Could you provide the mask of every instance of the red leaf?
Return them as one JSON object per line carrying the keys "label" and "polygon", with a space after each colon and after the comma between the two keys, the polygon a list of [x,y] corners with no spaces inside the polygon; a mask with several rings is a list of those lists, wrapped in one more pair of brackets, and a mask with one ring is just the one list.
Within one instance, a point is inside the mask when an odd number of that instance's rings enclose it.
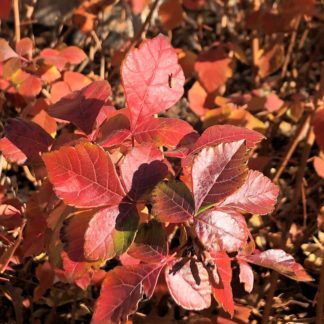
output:
{"label": "red leaf", "polygon": [[201,262],[189,261],[186,262],[184,259],[177,259],[170,263],[165,270],[166,281],[171,295],[177,304],[188,310],[201,310],[209,307],[211,303],[211,288],[207,271]]}
{"label": "red leaf", "polygon": [[152,194],[153,205],[152,210],[153,215],[155,215],[157,219],[163,222],[176,223],[181,223],[186,221],[192,218],[194,213],[194,205],[193,198],[190,192],[187,188],[183,183],[174,181],[166,183],[164,182],[160,183],[154,190]]}
{"label": "red leaf", "polygon": [[19,149],[29,158],[36,156],[38,156],[40,152],[46,152],[52,143],[53,139],[50,135],[37,124],[25,119],[18,118],[8,120],[8,123],[5,129],[6,138]]}
{"label": "red leaf", "polygon": [[22,164],[27,160],[27,156],[15,145],[7,138],[5,136],[4,138],[0,139],[0,150],[3,154],[5,158],[9,161],[13,163]]}
{"label": "red leaf", "polygon": [[41,51],[40,56],[40,57],[44,59],[46,64],[48,65],[52,65],[56,66],[59,70],[62,70],[64,67],[66,63],[66,59],[63,57],[61,57],[58,50],[47,48]]}
{"label": "red leaf", "polygon": [[214,147],[207,147],[197,154],[192,165],[192,181],[196,212],[202,205],[214,204],[218,202],[234,192],[236,190],[244,183],[247,175],[247,168],[246,166],[248,157],[246,153],[246,147],[243,141],[221,144]]}
{"label": "red leaf", "polygon": [[114,207],[103,209],[95,213],[89,223],[89,226],[85,233],[84,239],[85,241],[84,250],[86,259],[93,261],[110,259],[125,252],[133,240],[137,229],[138,221],[138,215],[135,208],[128,204],[122,204],[118,207]]}
{"label": "red leaf", "polygon": [[324,152],[324,109],[319,109],[321,110],[316,111],[313,121],[314,130],[316,141],[321,150]]}
{"label": "red leaf", "polygon": [[227,312],[233,317],[234,313],[234,303],[232,290],[231,286],[232,274],[231,264],[231,260],[225,252],[213,252],[211,253],[214,262],[216,266],[219,277],[219,283],[213,282],[212,280],[212,291],[213,295],[216,300],[223,308]]}
{"label": "red leaf", "polygon": [[52,267],[48,261],[38,265],[35,271],[36,277],[39,281],[39,285],[35,288],[33,295],[33,300],[36,301],[40,299],[46,291],[48,289],[53,285],[54,281],[54,274],[55,274],[52,268]]}
{"label": "red leaf", "polygon": [[[11,6],[12,6],[12,0],[1,0],[0,3],[0,19],[3,20],[7,20],[9,18]],[[1,48],[1,44],[0,46]]]}
{"label": "red leaf", "polygon": [[63,274],[66,280],[71,283],[74,283],[82,289],[85,290],[90,284],[92,279],[95,274],[103,270],[98,270],[100,264],[97,263],[79,262],[72,261],[64,251],[61,254],[63,262],[63,267],[64,271]]}
{"label": "red leaf", "polygon": [[54,189],[59,198],[63,199],[65,203],[81,208],[88,207],[110,206],[117,205],[125,195],[119,180],[114,166],[109,156],[99,146],[89,143],[81,143],[73,147],[63,147],[58,150],[43,155],[43,159],[47,168],[50,181],[54,185]]}
{"label": "red leaf", "polygon": [[215,208],[207,211],[194,218],[195,223],[194,227],[198,237],[203,244],[209,249],[215,251],[221,251],[234,252],[239,250],[245,243],[248,238],[248,234],[249,234],[245,219],[242,215],[232,210]]}
{"label": "red leaf", "polygon": [[[324,159],[320,156],[315,156],[313,161],[313,165],[316,172],[320,177],[324,178]],[[1,139],[0,141],[0,151],[1,149]]]}
{"label": "red leaf", "polygon": [[89,223],[96,213],[96,211],[92,210],[80,210],[74,212],[70,215],[64,220],[63,225],[60,230],[60,239],[63,245],[63,249],[67,252],[69,259],[74,262],[86,262],[84,249],[85,243],[85,233],[89,226]]}
{"label": "red leaf", "polygon": [[125,157],[120,167],[123,182],[128,193],[128,195],[134,199],[138,199],[142,195],[148,190],[151,189],[167,175],[167,166],[162,162],[163,158],[162,152],[153,146],[144,146],[134,147]]}
{"label": "red leaf", "polygon": [[249,293],[252,291],[254,282],[254,276],[253,271],[250,265],[243,260],[239,259],[238,261],[240,270],[240,276],[239,274],[240,282],[243,283],[244,283],[245,291]]}
{"label": "red leaf", "polygon": [[188,97],[190,109],[198,116],[201,117],[205,115],[208,111],[208,109],[213,108],[214,106],[215,95],[212,94],[208,94],[204,88],[202,86],[199,81],[196,81],[193,85],[188,92]]}
{"label": "red leaf", "polygon": [[40,92],[42,88],[41,81],[39,78],[32,75],[30,75],[18,85],[18,93],[23,96],[28,97],[33,97],[37,96]]}
{"label": "red leaf", "polygon": [[101,288],[101,292],[99,297],[97,300],[94,313],[92,320],[93,324],[126,322],[128,316],[136,311],[138,306],[139,301],[143,298],[143,291],[149,299],[152,295],[154,290],[160,273],[164,264],[142,264],[131,266],[119,266],[108,272]]}
{"label": "red leaf", "polygon": [[150,222],[142,224],[141,225],[135,239],[134,243],[130,247],[127,254],[132,257],[140,260],[146,263],[156,263],[160,262],[165,259],[168,253],[167,244],[167,239],[166,234],[163,227],[161,223],[156,222],[155,220],[151,220]]}
{"label": "red leaf", "polygon": [[148,0],[128,0],[129,3],[130,1],[130,5],[132,10],[135,15],[141,14],[145,8],[148,2]]}
{"label": "red leaf", "polygon": [[158,13],[161,23],[166,30],[171,30],[177,27],[182,24],[183,20],[183,10],[179,0],[164,0],[164,1],[159,7]]}
{"label": "red leaf", "polygon": [[263,78],[275,72],[283,65],[285,58],[285,49],[283,43],[278,43],[280,44],[273,44],[269,45],[269,48],[265,49],[263,54],[258,60],[257,65],[259,68],[258,72],[261,78]]}
{"label": "red leaf", "polygon": [[69,95],[71,91],[69,86],[66,82],[62,81],[57,81],[59,82],[56,82],[52,85],[50,95],[51,95],[50,99],[53,104],[57,103],[60,100],[65,96]]}
{"label": "red leaf", "polygon": [[97,117],[106,100],[108,99],[111,93],[111,89],[107,81],[96,81],[81,89],[65,96],[59,101],[49,108],[48,112],[51,116],[72,122],[74,124],[87,134],[90,134],[93,129]]}
{"label": "red leaf", "polygon": [[0,62],[2,62],[7,60],[11,58],[18,58],[19,56],[9,45],[7,41],[4,39],[0,38]]}
{"label": "red leaf", "polygon": [[200,80],[207,92],[211,93],[217,90],[220,86],[224,85],[228,78],[232,76],[233,71],[232,68],[232,59],[228,57],[228,56],[224,50],[223,46],[218,46],[212,48],[207,51],[201,53],[198,57],[195,66],[197,72]]}
{"label": "red leaf", "polygon": [[32,57],[33,43],[31,39],[26,37],[26,38],[21,39],[16,45],[16,51],[19,56],[27,57],[29,59],[33,58]]}
{"label": "red leaf", "polygon": [[269,249],[269,250],[256,254],[244,257],[243,259],[251,263],[268,268],[272,269],[289,278],[299,281],[312,281],[313,279],[309,276],[301,265],[295,261],[293,257],[289,254],[282,250],[278,249]]}
{"label": "red leaf", "polygon": [[132,129],[146,117],[166,110],[176,103],[181,97],[183,93],[183,87],[185,79],[181,68],[177,61],[177,57],[176,53],[167,40],[165,36],[160,35],[153,39],[144,41],[139,49],[132,50],[126,57],[123,63],[121,73],[128,107],[131,113],[131,123]]}
{"label": "red leaf", "polygon": [[187,9],[192,10],[198,10],[202,8],[205,4],[205,0],[183,0],[183,4]]}
{"label": "red leaf", "polygon": [[231,195],[226,198],[220,205],[221,206],[236,208],[252,214],[258,214],[262,215],[270,213],[273,209],[276,202],[279,191],[279,188],[260,172],[250,170],[248,174],[247,178],[244,184],[235,192]]}
{"label": "red leaf", "polygon": [[69,46],[60,50],[60,56],[64,58],[68,63],[73,64],[77,64],[81,63],[85,58],[86,60],[86,55],[82,49],[78,47],[74,46]]}
{"label": "red leaf", "polygon": [[227,143],[241,140],[245,140],[247,148],[252,148],[264,138],[263,135],[255,131],[244,128],[239,127],[230,125],[217,125],[209,127],[205,130],[201,136],[196,142],[190,152],[192,154],[198,153],[201,149],[207,146],[214,146],[221,143]]}
{"label": "red leaf", "polygon": [[130,137],[131,133],[129,129],[130,125],[129,119],[125,115],[121,114],[118,114],[112,117],[105,120],[99,128],[96,140],[101,146],[106,147],[112,147],[120,144],[124,141]]}
{"label": "red leaf", "polygon": [[66,63],[74,64],[78,64],[82,62],[86,57],[86,56],[83,50],[75,46],[71,46],[64,48],[59,51],[54,49],[47,48],[41,51],[40,56],[41,57],[45,60],[46,64],[55,66],[60,70],[61,70],[65,67]]}
{"label": "red leaf", "polygon": [[82,74],[78,72],[68,71],[67,70],[64,74],[64,80],[68,85],[70,87],[71,91],[75,91],[80,90],[89,84],[91,81],[89,78]]}
{"label": "red leaf", "polygon": [[186,122],[180,119],[166,118],[152,118],[148,117],[135,129],[134,134],[135,138],[138,143],[148,142],[153,143],[157,146],[164,146],[170,149],[175,148],[184,137],[189,134],[194,132],[193,127]]}

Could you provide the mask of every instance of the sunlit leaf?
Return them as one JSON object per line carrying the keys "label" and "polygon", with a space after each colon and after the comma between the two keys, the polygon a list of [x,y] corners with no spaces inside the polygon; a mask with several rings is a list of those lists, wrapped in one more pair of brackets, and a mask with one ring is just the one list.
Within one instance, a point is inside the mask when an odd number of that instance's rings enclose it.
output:
{"label": "sunlit leaf", "polygon": [[235,192],[231,195],[226,198],[220,205],[228,207],[237,208],[246,212],[254,214],[260,214],[262,215],[270,213],[273,209],[276,202],[279,191],[279,188],[260,172],[250,170],[248,174],[247,178],[244,184]]}
{"label": "sunlit leaf", "polygon": [[47,169],[49,179],[54,186],[54,189],[59,198],[63,199],[65,203],[71,205],[82,208],[89,207],[110,206],[117,205],[123,197],[124,193],[119,180],[114,166],[109,156],[99,146],[87,142],[78,144],[74,147],[62,147],[58,150],[42,155]]}
{"label": "sunlit leaf", "polygon": [[207,271],[201,262],[192,261],[181,259],[177,259],[167,265],[165,272],[166,281],[171,295],[177,304],[188,310],[201,310],[209,307],[211,303],[211,288]]}
{"label": "sunlit leaf", "polygon": [[196,233],[201,242],[209,249],[215,251],[221,251],[234,252],[239,250],[244,245],[248,238],[248,229],[244,217],[240,214],[230,209],[225,209],[215,208],[202,213],[193,220],[195,221],[194,228]]}
{"label": "sunlit leaf", "polygon": [[139,49],[132,50],[126,57],[123,63],[121,71],[122,79],[128,107],[131,113],[131,123],[132,129],[146,117],[166,110],[176,103],[183,94],[184,76],[181,68],[177,61],[177,57],[176,53],[167,40],[165,36],[160,35],[153,39],[144,41]]}
{"label": "sunlit leaf", "polygon": [[219,144],[214,147],[207,147],[202,149],[195,158],[192,167],[192,181],[196,212],[202,205],[215,204],[231,194],[236,190],[241,187],[245,180],[247,175],[247,166],[246,166],[248,157],[246,153],[246,147],[243,140],[231,143]]}

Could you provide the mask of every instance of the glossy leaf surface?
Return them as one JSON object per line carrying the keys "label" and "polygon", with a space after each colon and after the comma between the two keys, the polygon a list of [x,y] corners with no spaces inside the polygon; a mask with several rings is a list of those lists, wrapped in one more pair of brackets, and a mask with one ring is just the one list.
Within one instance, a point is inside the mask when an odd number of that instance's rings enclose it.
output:
{"label": "glossy leaf surface", "polygon": [[296,262],[292,256],[284,251],[279,249],[270,249],[260,253],[244,257],[245,260],[251,263],[268,268],[272,269],[278,272],[283,275],[288,277],[294,280],[301,281],[312,281],[312,278],[308,275],[304,269],[300,264]]}
{"label": "glossy leaf surface", "polygon": [[216,208],[202,213],[194,219],[195,221],[194,228],[200,241],[209,249],[213,251],[220,251],[235,252],[245,243],[248,237],[248,231],[245,219],[241,214],[229,209],[220,209]]}
{"label": "glossy leaf surface", "polygon": [[247,161],[246,147],[243,141],[229,143],[221,144],[214,147],[207,147],[201,150],[197,155],[194,160],[192,168],[192,185],[196,211],[203,205],[213,204],[218,202],[234,192],[236,190],[243,184],[247,175],[247,169],[246,165]]}
{"label": "glossy leaf surface", "polygon": [[248,174],[247,178],[244,184],[235,192],[231,195],[226,198],[220,205],[223,206],[239,209],[249,213],[262,215],[270,213],[273,209],[278,197],[279,190],[277,186],[271,182],[271,180],[263,175],[263,174],[257,171],[250,170]]}

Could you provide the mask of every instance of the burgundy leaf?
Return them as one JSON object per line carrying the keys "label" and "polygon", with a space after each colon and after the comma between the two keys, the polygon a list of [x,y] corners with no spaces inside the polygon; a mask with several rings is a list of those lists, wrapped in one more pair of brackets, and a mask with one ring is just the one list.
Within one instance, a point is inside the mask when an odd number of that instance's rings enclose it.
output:
{"label": "burgundy leaf", "polygon": [[87,134],[90,134],[95,125],[96,119],[101,109],[111,94],[111,88],[107,81],[95,81],[78,91],[73,92],[65,96],[59,101],[53,105],[48,110],[49,114],[54,117],[71,122],[74,124]]}
{"label": "burgundy leaf", "polygon": [[212,291],[213,295],[216,300],[223,308],[227,312],[233,317],[234,313],[234,303],[232,290],[231,286],[232,274],[231,264],[231,260],[225,252],[212,252],[211,254],[217,270],[219,277],[219,283],[213,282],[212,280]]}
{"label": "burgundy leaf", "polygon": [[136,236],[134,243],[130,247],[127,254],[132,257],[140,260],[146,263],[157,263],[162,261],[166,257],[168,252],[167,245],[167,239],[166,234],[163,227],[161,223],[156,222],[155,220],[151,220],[150,222],[142,224]]}
{"label": "burgundy leaf", "polygon": [[125,157],[120,167],[123,182],[128,193],[128,196],[134,199],[138,199],[142,195],[148,190],[151,189],[167,175],[167,166],[162,162],[163,158],[162,152],[153,146],[149,145],[143,145],[138,147],[134,147]]}
{"label": "burgundy leaf", "polygon": [[254,214],[258,214],[262,215],[270,213],[273,209],[276,202],[279,191],[278,187],[273,183],[266,177],[261,173],[257,171],[250,170],[248,174],[247,178],[244,184],[235,192],[231,195],[226,198],[220,205],[227,207],[237,208],[246,212]]}
{"label": "burgundy leaf", "polygon": [[189,134],[194,132],[193,128],[186,122],[180,119],[166,118],[157,118],[149,117],[144,120],[140,125],[135,128],[134,134],[135,138],[138,143],[148,142],[153,143],[157,146],[164,146],[170,149],[175,148],[184,137]]}
{"label": "burgundy leaf", "polygon": [[194,205],[193,198],[190,192],[184,184],[180,182],[167,182],[169,183],[162,182],[155,188],[152,194],[153,203],[153,207],[152,211],[153,215],[155,215],[157,219],[163,222],[176,223],[181,223],[186,221],[192,218],[194,213]]}
{"label": "burgundy leaf", "polygon": [[298,281],[312,281],[313,279],[309,276],[301,265],[295,261],[293,257],[289,254],[282,250],[278,249],[269,249],[269,250],[256,254],[244,257],[246,261],[257,265],[272,269],[276,271],[285,276]]}
{"label": "burgundy leaf", "polygon": [[63,274],[66,280],[71,283],[74,283],[82,289],[84,290],[88,287],[95,272],[95,271],[99,271],[100,263],[77,262],[70,259],[67,253],[63,251],[61,254],[63,263],[63,270],[64,270]]}
{"label": "burgundy leaf", "polygon": [[185,79],[181,67],[178,63],[176,53],[167,40],[165,36],[159,35],[153,39],[144,41],[139,49],[133,49],[126,57],[123,63],[121,71],[122,79],[128,106],[131,113],[131,124],[133,131],[136,125],[146,117],[166,110],[176,103],[181,97],[183,93],[183,87]]}
{"label": "burgundy leaf", "polygon": [[250,265],[243,260],[241,259],[238,260],[240,270],[240,274],[239,276],[240,282],[244,284],[245,290],[246,292],[251,293],[251,292],[253,288],[254,280],[254,276],[253,271]]}
{"label": "burgundy leaf", "polygon": [[119,266],[108,272],[101,288],[101,292],[96,304],[94,314],[92,320],[92,324],[110,323],[112,324],[126,321],[128,316],[136,311],[138,306],[139,301],[143,298],[143,290],[148,299],[152,296],[160,273],[164,265],[163,263],[161,264],[142,264],[131,266]]}
{"label": "burgundy leaf", "polygon": [[93,217],[96,212],[93,210],[81,210],[73,212],[69,217],[65,219],[60,231],[60,238],[63,244],[63,248],[67,253],[70,260],[74,262],[86,262],[84,249],[85,241],[85,233],[89,226],[89,222]]}
{"label": "burgundy leaf", "polygon": [[247,166],[246,166],[248,157],[246,153],[246,147],[243,140],[230,143],[223,143],[213,147],[207,147],[197,154],[194,160],[192,168],[192,181],[196,212],[202,205],[215,204],[234,192],[236,190],[244,183],[247,173]]}
{"label": "burgundy leaf", "polygon": [[234,252],[239,250],[239,248],[243,246],[248,238],[248,234],[249,234],[245,219],[242,215],[231,209],[222,209],[216,208],[202,213],[195,218],[194,228],[200,241],[209,249],[213,251],[221,251]]}
{"label": "burgundy leaf", "polygon": [[176,259],[167,266],[165,271],[166,281],[171,295],[177,304],[188,310],[201,310],[209,307],[211,303],[211,287],[210,285],[207,271],[201,262],[191,261],[187,261],[186,264],[184,259]]}
{"label": "burgundy leaf", "polygon": [[49,148],[53,142],[53,138],[44,130],[37,124],[25,119],[19,118],[15,118],[9,120],[7,125],[5,129],[5,134],[7,139],[14,145],[19,149],[29,158],[40,155],[39,153],[48,151]]}
{"label": "burgundy leaf", "polygon": [[67,204],[81,208],[88,207],[111,206],[119,204],[125,194],[122,188],[114,166],[109,156],[98,146],[87,142],[83,142],[74,147],[62,147],[58,150],[42,155],[47,169],[49,179],[54,186],[54,189],[58,197],[64,200]]}
{"label": "burgundy leaf", "polygon": [[138,215],[136,210],[131,204],[122,204],[117,207],[106,208],[96,212],[90,221],[84,237],[85,242],[84,249],[86,259],[90,261],[103,260],[110,259],[125,252],[133,240],[137,229],[138,221]]}

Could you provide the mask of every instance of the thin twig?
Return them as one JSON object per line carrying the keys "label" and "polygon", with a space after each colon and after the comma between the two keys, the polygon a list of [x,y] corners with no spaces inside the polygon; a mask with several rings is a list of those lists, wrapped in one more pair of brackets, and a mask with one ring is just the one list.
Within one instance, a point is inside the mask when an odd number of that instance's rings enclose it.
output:
{"label": "thin twig", "polygon": [[12,246],[9,247],[2,255],[0,261],[0,273],[3,273],[6,269],[12,257],[17,249],[21,243],[23,239],[23,234],[24,228],[26,224],[26,220],[24,219],[22,224],[20,228],[18,237]]}
{"label": "thin twig", "polygon": [[15,41],[18,42],[19,42],[21,37],[20,24],[19,6],[19,0],[13,0],[13,6],[14,16],[15,34]]}
{"label": "thin twig", "polygon": [[145,20],[141,28],[137,34],[133,39],[128,47],[126,51],[126,53],[130,50],[135,46],[137,46],[140,42],[142,38],[142,34],[144,33],[146,29],[149,25],[151,21],[152,16],[158,4],[159,0],[155,0],[151,8],[150,7],[150,11]]}
{"label": "thin twig", "polygon": [[[259,86],[260,79],[258,73],[258,69],[257,65],[259,56],[259,42],[258,33],[255,29],[255,31],[253,31],[252,44],[252,49],[253,69],[253,78],[254,86],[257,87]],[[253,6],[255,11],[259,10],[260,6],[260,0],[254,0]]]}
{"label": "thin twig", "polygon": [[290,41],[287,52],[282,69],[281,73],[281,77],[284,78],[286,74],[287,70],[290,60],[292,52],[293,49],[295,44],[298,30],[299,25],[301,21],[301,16],[298,16],[295,21],[293,28],[293,31],[291,36]]}

